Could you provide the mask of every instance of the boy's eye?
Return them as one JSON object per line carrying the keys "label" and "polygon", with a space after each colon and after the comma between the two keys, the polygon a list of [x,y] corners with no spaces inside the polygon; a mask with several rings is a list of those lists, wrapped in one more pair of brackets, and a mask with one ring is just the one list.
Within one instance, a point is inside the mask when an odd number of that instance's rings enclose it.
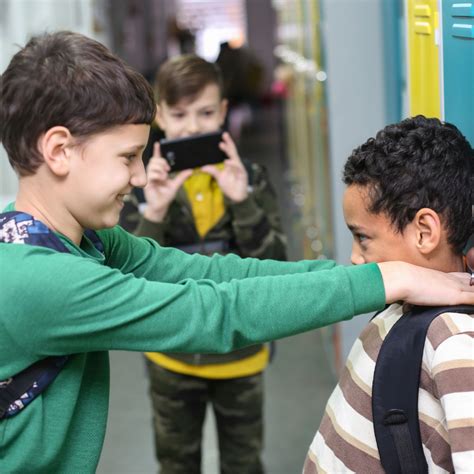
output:
{"label": "boy's eye", "polygon": [[203,115],[207,117],[213,116],[215,112],[214,110],[207,110],[203,112]]}
{"label": "boy's eye", "polygon": [[128,160],[128,161],[132,161],[135,157],[137,155],[133,154],[126,154],[122,156]]}
{"label": "boy's eye", "polygon": [[357,234],[355,235],[357,240],[361,243],[365,242],[368,238],[366,235],[362,234]]}
{"label": "boy's eye", "polygon": [[179,119],[184,117],[184,114],[180,112],[174,112],[176,113],[172,113],[171,116],[176,119]]}

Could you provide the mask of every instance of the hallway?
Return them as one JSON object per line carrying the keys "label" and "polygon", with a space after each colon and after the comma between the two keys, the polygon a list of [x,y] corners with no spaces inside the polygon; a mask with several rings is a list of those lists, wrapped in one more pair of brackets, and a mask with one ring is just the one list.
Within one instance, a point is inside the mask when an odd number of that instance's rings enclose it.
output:
{"label": "hallway", "polygon": [[[268,474],[295,474],[301,471],[307,449],[318,426],[327,399],[336,381],[328,369],[319,331],[315,331],[278,341],[275,359],[265,372],[265,440],[264,461]],[[141,474],[157,472],[157,466],[154,460],[151,421],[151,412],[148,397],[144,363],[141,354],[122,352],[111,352],[111,391],[109,420],[104,448],[97,474]],[[218,455],[212,413],[208,412],[204,436],[203,474],[218,474]]]}
{"label": "hallway", "polygon": [[[328,363],[327,350],[323,342],[323,333],[319,330],[277,341],[275,357],[265,373],[265,441],[264,460],[267,474],[295,474],[301,471],[307,450],[318,426],[327,399],[336,381]],[[151,414],[145,368],[141,354],[114,351],[111,355],[111,390],[109,420],[104,448],[97,474],[157,473],[157,465],[154,459]],[[266,165],[278,196],[284,228],[289,240],[289,259],[294,260],[300,258],[299,250],[291,234],[293,210],[285,163],[280,151],[278,116],[275,106],[262,110],[256,118],[256,124],[246,130],[239,145],[240,155]],[[209,411],[204,436],[203,474],[218,474],[218,453],[212,415]]]}

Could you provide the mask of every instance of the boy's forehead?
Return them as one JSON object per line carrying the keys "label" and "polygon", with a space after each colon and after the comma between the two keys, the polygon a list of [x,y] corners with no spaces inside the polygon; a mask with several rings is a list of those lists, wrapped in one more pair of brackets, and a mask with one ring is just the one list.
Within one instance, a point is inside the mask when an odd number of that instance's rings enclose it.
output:
{"label": "boy's forehead", "polygon": [[367,209],[370,205],[370,201],[369,190],[367,186],[363,186],[356,184],[352,184],[347,186],[344,192],[343,199],[343,207],[348,209],[353,210],[367,211]]}
{"label": "boy's forehead", "polygon": [[383,213],[375,214],[369,211],[369,208],[371,203],[369,190],[366,186],[354,185],[348,185],[344,193],[343,204],[344,216],[346,223],[351,230],[359,231],[377,227],[381,224],[389,223],[390,219]]}
{"label": "boy's forehead", "polygon": [[150,124],[124,124],[122,125],[116,125],[96,134],[90,136],[82,143],[89,144],[107,141],[118,147],[122,147],[126,146],[132,148],[138,148],[143,147],[147,144],[150,128]]}
{"label": "boy's forehead", "polygon": [[176,108],[187,108],[196,105],[212,105],[219,104],[222,99],[218,85],[214,83],[209,83],[200,90],[195,94],[189,96],[181,97],[177,102],[173,104],[169,104],[164,101],[160,101],[160,105],[166,105],[166,107],[171,109]]}

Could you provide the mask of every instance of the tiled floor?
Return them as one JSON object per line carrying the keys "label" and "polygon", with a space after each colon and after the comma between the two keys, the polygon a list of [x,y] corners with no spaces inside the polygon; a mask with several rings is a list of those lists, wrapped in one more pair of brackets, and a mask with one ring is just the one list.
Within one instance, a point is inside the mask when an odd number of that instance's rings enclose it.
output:
{"label": "tiled floor", "polygon": [[[301,472],[307,449],[318,426],[325,403],[335,383],[335,379],[329,368],[320,331],[315,331],[278,341],[275,358],[265,373],[265,445],[264,458],[267,474],[292,474]],[[109,421],[103,453],[97,474],[157,473],[157,465],[154,459],[150,408],[147,393],[147,384],[142,356],[134,353],[114,352],[111,356],[111,392]],[[285,180],[284,161],[280,152],[278,138],[279,134],[275,110],[267,110],[257,126],[253,127],[245,134],[239,147],[242,155],[263,163],[267,166],[279,198],[284,226],[290,238],[289,245],[291,259],[299,258],[299,250],[291,238],[291,202],[287,194],[288,184]],[[218,457],[211,413],[205,425],[203,474],[218,474]]]}

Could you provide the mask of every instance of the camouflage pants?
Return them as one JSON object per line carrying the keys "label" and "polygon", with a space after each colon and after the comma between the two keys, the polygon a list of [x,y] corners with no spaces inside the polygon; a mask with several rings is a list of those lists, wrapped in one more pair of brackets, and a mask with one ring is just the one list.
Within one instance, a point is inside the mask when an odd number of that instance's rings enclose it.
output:
{"label": "camouflage pants", "polygon": [[161,467],[160,474],[199,474],[201,470],[201,453],[202,431],[207,403],[211,403],[215,414],[218,436],[221,474],[260,474],[264,473],[260,457],[263,445],[263,377],[261,373],[253,376],[222,380],[211,380],[179,374],[169,371],[146,359],[150,382],[150,392],[152,400],[156,455]]}

